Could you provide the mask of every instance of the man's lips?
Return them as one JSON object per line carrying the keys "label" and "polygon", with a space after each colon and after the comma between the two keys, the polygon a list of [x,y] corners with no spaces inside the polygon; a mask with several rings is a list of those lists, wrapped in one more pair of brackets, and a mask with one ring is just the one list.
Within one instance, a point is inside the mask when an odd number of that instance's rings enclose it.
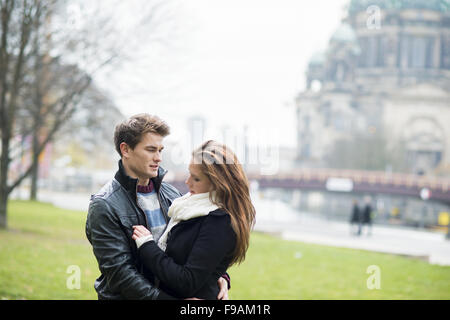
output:
{"label": "man's lips", "polygon": [[150,168],[154,169],[158,169],[158,165],[150,165]]}

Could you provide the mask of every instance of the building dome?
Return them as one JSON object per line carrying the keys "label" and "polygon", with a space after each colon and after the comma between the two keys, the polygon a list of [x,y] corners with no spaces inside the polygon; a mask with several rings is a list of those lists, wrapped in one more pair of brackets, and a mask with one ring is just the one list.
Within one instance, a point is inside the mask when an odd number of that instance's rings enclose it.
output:
{"label": "building dome", "polygon": [[353,43],[357,41],[357,37],[355,32],[353,28],[348,24],[346,23],[342,23],[337,29],[332,36],[330,40],[331,41],[340,42],[344,42]]}
{"label": "building dome", "polygon": [[378,6],[382,9],[399,9],[397,10],[406,9],[425,9],[442,12],[450,12],[450,0],[351,0],[349,8],[349,12],[353,13],[361,11],[365,11],[369,6],[374,5]]}
{"label": "building dome", "polygon": [[323,66],[326,60],[326,55],[324,51],[316,51],[311,57],[309,61],[309,66]]}

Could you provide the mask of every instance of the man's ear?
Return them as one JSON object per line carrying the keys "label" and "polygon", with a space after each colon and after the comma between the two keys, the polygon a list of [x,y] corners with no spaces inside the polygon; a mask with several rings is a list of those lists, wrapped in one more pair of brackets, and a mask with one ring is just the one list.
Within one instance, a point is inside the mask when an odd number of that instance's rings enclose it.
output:
{"label": "man's ear", "polygon": [[123,141],[120,145],[120,149],[122,156],[123,157],[127,158],[129,157],[129,153],[131,148],[124,142]]}

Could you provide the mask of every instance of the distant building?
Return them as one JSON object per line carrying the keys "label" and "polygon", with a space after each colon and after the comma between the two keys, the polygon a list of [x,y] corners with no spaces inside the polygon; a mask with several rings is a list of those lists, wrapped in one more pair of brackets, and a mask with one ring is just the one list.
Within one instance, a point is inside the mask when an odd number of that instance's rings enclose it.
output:
{"label": "distant building", "polygon": [[188,119],[187,123],[188,131],[190,135],[191,139],[191,143],[192,149],[193,149],[199,146],[204,142],[206,129],[206,120],[204,117],[200,116],[193,116]]}
{"label": "distant building", "polygon": [[386,139],[387,146],[396,151],[396,146],[402,145],[409,172],[419,173],[450,173],[450,0],[353,0],[349,3],[347,16],[332,36],[326,51],[316,53],[311,57],[306,74],[306,89],[297,96],[297,159],[300,164],[320,166],[326,166],[326,159],[337,140],[368,134],[383,134]]}

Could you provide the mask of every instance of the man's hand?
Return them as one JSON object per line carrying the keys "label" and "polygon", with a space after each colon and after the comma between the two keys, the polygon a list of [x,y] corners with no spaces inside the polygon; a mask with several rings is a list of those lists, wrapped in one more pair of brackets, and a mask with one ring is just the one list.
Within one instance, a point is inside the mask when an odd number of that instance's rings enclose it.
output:
{"label": "man's hand", "polygon": [[218,285],[220,290],[218,295],[217,298],[219,300],[229,300],[228,291],[228,283],[224,278],[220,277],[218,280]]}

